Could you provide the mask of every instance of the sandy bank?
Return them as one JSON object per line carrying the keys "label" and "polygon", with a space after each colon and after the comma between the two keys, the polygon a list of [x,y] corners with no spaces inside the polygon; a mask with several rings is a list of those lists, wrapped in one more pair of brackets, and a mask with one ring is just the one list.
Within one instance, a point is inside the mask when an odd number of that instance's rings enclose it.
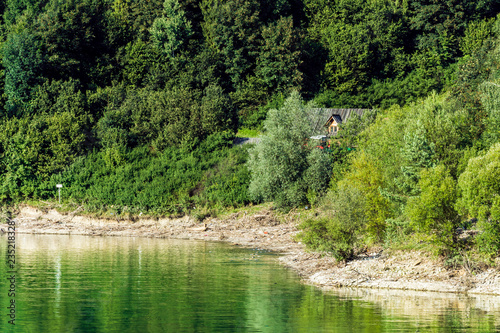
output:
{"label": "sandy bank", "polygon": [[[325,289],[341,287],[356,287],[380,289],[395,289],[460,293],[500,295],[500,270],[490,269],[475,275],[471,274],[465,270],[448,270],[439,262],[420,253],[400,253],[389,256],[384,253],[373,253],[343,265],[338,265],[333,258],[306,251],[304,246],[293,239],[298,232],[294,216],[284,217],[280,222],[269,209],[248,216],[244,213],[234,214],[224,219],[208,218],[202,224],[189,217],[174,219],[138,219],[137,221],[101,219],[90,218],[73,214],[63,215],[54,210],[43,211],[30,207],[22,207],[14,219],[16,223],[16,231],[20,233],[49,234],[73,234],[97,236],[131,236],[222,241],[241,246],[266,249],[283,253],[279,260],[285,265],[297,271],[306,283],[310,283]],[[8,226],[0,225],[5,231]]]}

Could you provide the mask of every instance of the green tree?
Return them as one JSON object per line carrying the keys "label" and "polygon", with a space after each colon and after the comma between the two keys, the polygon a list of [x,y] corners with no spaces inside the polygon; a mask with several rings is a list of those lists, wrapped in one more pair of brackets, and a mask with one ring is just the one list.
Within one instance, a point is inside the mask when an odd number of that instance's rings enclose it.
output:
{"label": "green tree", "polygon": [[0,165],[2,165],[0,173],[0,201],[4,201],[11,200],[15,198],[26,198],[34,192],[36,185],[35,165],[36,161],[31,153],[32,151],[32,142],[31,138],[27,136],[25,132],[16,132],[18,126],[28,126],[26,119],[22,122],[15,118],[2,124],[2,131],[0,147]]}
{"label": "green tree", "polygon": [[30,32],[24,31],[19,34],[15,33],[8,36],[7,40],[3,46],[3,65],[5,68],[5,93],[7,96],[6,109],[8,116],[22,116],[26,111],[26,107],[31,97],[33,91],[41,81],[40,75],[41,73],[42,56],[38,40]]}
{"label": "green tree", "polygon": [[[435,48],[440,49],[440,52],[449,52],[454,55],[458,50],[458,43],[455,42],[458,36],[462,36],[470,20],[474,21],[480,18],[490,17],[496,14],[496,6],[498,6],[498,0],[492,0],[471,1],[463,0],[446,0],[442,1],[434,0],[409,0],[411,14],[411,28],[421,32],[417,39],[420,48],[429,49]],[[443,42],[447,37],[454,43],[447,43]]]}
{"label": "green tree", "polygon": [[299,70],[301,53],[298,45],[297,34],[294,30],[292,17],[282,18],[266,27],[262,29],[262,46],[260,47],[259,54],[256,65],[256,74],[268,89],[268,91],[275,92],[287,93],[293,88],[298,89],[302,78],[302,74]]}
{"label": "green tree", "polygon": [[485,42],[493,36],[493,28],[495,19],[489,18],[484,20],[470,22],[467,26],[465,31],[464,36],[460,41],[460,49],[464,56],[472,56],[476,54],[484,46]]}
{"label": "green tree", "polygon": [[293,92],[290,97],[286,99],[282,108],[269,110],[264,126],[266,134],[258,144],[249,151],[248,167],[252,176],[249,191],[250,196],[257,201],[274,201],[278,207],[292,207],[306,202],[307,184],[303,177],[308,167],[307,157],[311,151],[307,144],[307,139],[311,133],[311,126],[307,117],[307,109],[297,91]]}
{"label": "green tree", "polygon": [[457,203],[457,207],[462,213],[467,214],[472,217],[477,217],[480,221],[479,226],[483,232],[477,239],[480,251],[492,255],[498,255],[500,248],[500,182],[497,180],[500,179],[500,143],[496,143],[483,155],[470,159],[467,167],[464,172],[459,176],[458,185],[460,192],[460,196]]}
{"label": "green tree", "polygon": [[156,47],[166,53],[169,57],[174,58],[176,54],[186,42],[186,41],[193,33],[190,21],[187,20],[185,13],[181,8],[178,0],[165,0],[164,5],[164,16],[156,19],[155,20],[150,30],[152,40]]}
{"label": "green tree", "polygon": [[40,39],[43,52],[46,56],[43,66],[43,76],[50,79],[62,80],[77,79],[85,85],[92,83],[101,86],[110,81],[111,77],[109,70],[110,63],[110,51],[106,31],[106,22],[107,3],[102,0],[94,0],[76,1],[68,0],[62,1],[52,0],[47,5],[44,12],[39,15],[34,25],[36,36]]}
{"label": "green tree", "polygon": [[397,70],[394,65],[394,60],[404,54],[405,26],[403,5],[390,1],[341,1],[315,0],[306,2],[307,12],[310,18],[309,32],[311,37],[321,43],[328,53],[328,58],[324,66],[323,77],[324,87],[340,93],[356,94],[362,92],[370,83],[372,79],[387,76],[392,76]]}
{"label": "green tree", "polygon": [[420,172],[423,168],[427,168],[433,166],[434,160],[434,144],[428,141],[425,131],[421,123],[418,122],[414,130],[409,129],[404,137],[404,145],[401,152],[401,157],[403,160],[403,165],[401,168],[401,176],[396,181],[403,198],[414,196],[419,194],[418,182],[420,178]]}
{"label": "green tree", "polygon": [[124,55],[120,54],[119,61],[122,68],[121,73],[123,81],[138,88],[145,86],[148,82],[149,78],[156,73],[157,70],[160,70],[160,51],[148,43],[138,38],[136,41],[128,43],[122,50]]}
{"label": "green tree", "polygon": [[2,2],[2,10],[1,12],[7,28],[15,25],[19,19],[28,12],[30,12],[29,16],[30,15],[38,15],[42,11],[48,0],[7,0]]}
{"label": "green tree", "polygon": [[260,6],[258,0],[232,0],[226,1],[215,0],[211,1],[203,1],[202,6],[204,21],[203,30],[207,45],[221,54],[226,68],[226,72],[229,76],[234,88],[238,87],[243,84],[246,77],[253,72],[258,51],[262,23],[259,18]]}
{"label": "green tree", "polygon": [[328,198],[328,203],[326,207],[329,211],[334,212],[332,216],[323,217],[307,220],[299,226],[303,230],[300,235],[302,242],[316,250],[330,252],[337,261],[346,261],[352,259],[363,246],[363,234],[366,223],[366,203],[365,198],[361,192],[356,188],[343,184],[332,194]]}
{"label": "green tree", "polygon": [[164,2],[160,1],[123,0],[112,0],[109,16],[109,35],[114,46],[115,45],[122,46],[136,39],[140,39],[144,41],[148,40],[150,36],[149,30],[156,18],[161,17],[164,10]]}
{"label": "green tree", "polygon": [[[384,237],[386,219],[391,216],[390,203],[380,192],[380,188],[385,187],[385,182],[380,163],[377,159],[362,151],[354,155],[350,164],[350,168],[344,177],[337,186],[346,188],[351,187],[355,188],[364,198],[365,205],[363,210],[364,214],[363,234],[367,243],[377,243],[382,241]],[[349,207],[343,207],[345,211]]]}
{"label": "green tree", "polygon": [[406,214],[409,218],[413,227],[423,234],[428,235],[431,241],[441,246],[441,251],[449,251],[457,247],[457,239],[456,228],[459,226],[460,220],[458,213],[455,209],[456,197],[456,183],[444,165],[441,164],[437,166],[429,169],[423,169],[420,173],[420,179],[418,185],[420,191],[420,195],[410,198],[406,207]]}
{"label": "green tree", "polygon": [[201,102],[200,111],[201,113],[199,118],[195,114],[192,120],[196,123],[192,126],[202,128],[204,133],[200,136],[204,137],[210,134],[229,130],[232,131],[236,130],[237,121],[236,112],[228,95],[224,93],[221,87],[215,84],[211,84],[205,88]]}
{"label": "green tree", "polygon": [[496,82],[486,81],[480,86],[481,98],[482,103],[487,117],[484,121],[485,125],[485,130],[483,134],[484,141],[486,142],[488,146],[500,141],[500,85]]}

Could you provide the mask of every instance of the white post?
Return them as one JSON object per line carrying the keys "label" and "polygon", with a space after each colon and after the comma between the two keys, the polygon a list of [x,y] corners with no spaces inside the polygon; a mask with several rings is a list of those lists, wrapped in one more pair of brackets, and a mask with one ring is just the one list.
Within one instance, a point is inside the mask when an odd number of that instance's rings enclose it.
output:
{"label": "white post", "polygon": [[59,205],[61,202],[61,192],[62,184],[57,184],[56,187],[58,188],[59,200]]}

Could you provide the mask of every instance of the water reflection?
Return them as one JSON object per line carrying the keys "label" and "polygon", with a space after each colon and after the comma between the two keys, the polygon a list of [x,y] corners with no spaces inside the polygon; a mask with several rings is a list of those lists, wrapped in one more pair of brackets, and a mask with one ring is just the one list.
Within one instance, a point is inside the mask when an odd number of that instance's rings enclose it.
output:
{"label": "water reflection", "polygon": [[[397,332],[434,331],[495,332],[499,328],[498,315],[500,300],[494,297],[478,296],[470,298],[458,295],[380,290],[343,289],[325,293],[315,288],[300,284],[297,275],[277,264],[274,255],[261,251],[236,248],[224,244],[204,242],[137,238],[30,235],[18,235],[16,246],[18,263],[16,332]],[[6,276],[2,266],[0,273],[0,308],[5,309],[8,304]],[[0,321],[0,332],[14,331],[2,314]],[[0,238],[0,257],[6,258],[6,238]]]}
{"label": "water reflection", "polygon": [[468,296],[461,294],[428,292],[401,290],[377,289],[349,288],[339,288],[326,292],[341,299],[358,300],[365,302],[369,302],[370,306],[380,307],[388,316],[396,316],[413,321],[420,325],[437,325],[459,328],[476,329],[481,332],[497,332],[500,327],[500,296],[490,295],[472,295]]}

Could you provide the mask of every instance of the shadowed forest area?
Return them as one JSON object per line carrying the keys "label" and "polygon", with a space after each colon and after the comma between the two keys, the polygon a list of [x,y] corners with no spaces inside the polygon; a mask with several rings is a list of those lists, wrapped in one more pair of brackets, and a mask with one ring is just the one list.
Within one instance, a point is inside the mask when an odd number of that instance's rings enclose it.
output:
{"label": "shadowed forest area", "polygon": [[[0,3],[1,94],[0,99],[0,201],[4,206],[25,202],[56,202],[56,184],[63,184],[64,205],[99,214],[193,215],[201,219],[223,210],[272,201],[279,210],[311,208],[314,214],[302,223],[302,241],[315,249],[329,252],[340,260],[347,260],[371,247],[424,249],[446,257],[450,266],[491,264],[500,252],[500,29],[499,0],[348,0],[162,0],[7,0]],[[311,135],[310,108],[361,108],[373,110],[342,124],[337,142],[326,152],[304,141]],[[261,141],[256,145],[232,146],[237,133],[260,133]]]}

